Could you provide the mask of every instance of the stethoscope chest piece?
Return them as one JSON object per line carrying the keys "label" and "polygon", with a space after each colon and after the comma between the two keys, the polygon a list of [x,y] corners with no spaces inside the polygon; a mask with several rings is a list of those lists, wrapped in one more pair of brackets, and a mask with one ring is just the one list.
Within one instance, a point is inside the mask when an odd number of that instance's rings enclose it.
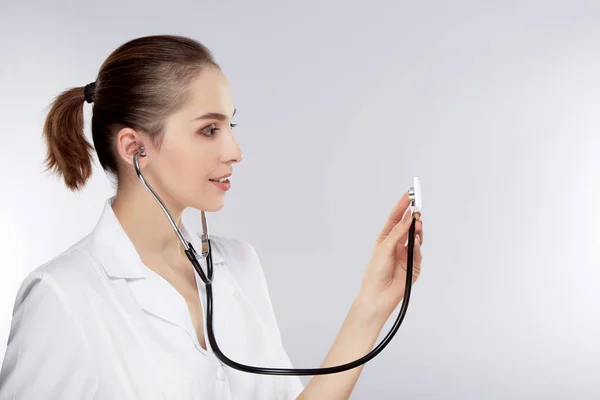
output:
{"label": "stethoscope chest piece", "polygon": [[[303,369],[258,367],[242,364],[232,360],[222,353],[218,346],[212,326],[213,314],[213,298],[212,294],[213,270],[211,243],[207,228],[205,212],[201,211],[203,233],[200,237],[201,248],[199,254],[190,242],[186,240],[166,206],[144,177],[139,164],[139,157],[146,157],[145,149],[141,148],[134,155],[134,166],[139,179],[161,208],[167,217],[172,227],[183,246],[187,257],[206,286],[207,299],[206,310],[206,321],[208,337],[211,348],[221,363],[244,372],[269,375],[320,375],[337,373],[349,370],[364,364],[380,353],[392,339],[403,321],[408,305],[412,284],[412,279],[406,279],[405,292],[400,311],[394,324],[384,339],[372,350],[367,354],[356,360],[340,365],[322,368],[307,368]],[[419,178],[414,177],[414,186],[409,189],[409,196],[413,212],[421,212],[422,208],[421,191]],[[413,266],[413,255],[415,220],[413,220],[410,229],[409,240],[408,261],[406,270],[407,276],[412,276]],[[200,265],[199,258],[206,259],[206,275]]]}

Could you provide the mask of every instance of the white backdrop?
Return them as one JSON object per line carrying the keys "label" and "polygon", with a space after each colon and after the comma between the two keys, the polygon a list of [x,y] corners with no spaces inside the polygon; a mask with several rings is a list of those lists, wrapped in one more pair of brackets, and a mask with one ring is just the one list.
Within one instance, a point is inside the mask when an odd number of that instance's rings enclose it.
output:
{"label": "white backdrop", "polygon": [[600,343],[600,179],[600,1],[353,1],[303,1],[292,4],[271,0],[215,2],[64,2],[3,2],[0,7],[0,250],[0,352],[4,355],[15,293],[25,275],[91,231],[113,188],[99,167],[84,192],[72,194],[55,178],[43,173],[42,125],[48,103],[61,90],[93,81],[101,63],[119,44],[138,36],[161,33],[189,35],[208,45],[231,80],[238,110],[236,131],[246,159],[235,168],[226,208],[208,217],[212,233],[243,238],[255,246],[264,267],[286,347],[296,367],[317,367],[327,353],[358,289],[376,235],[394,203],[411,184],[413,174],[421,177],[424,199],[425,243],[423,273],[414,290],[406,320],[391,345],[365,368],[352,399],[599,399]]}

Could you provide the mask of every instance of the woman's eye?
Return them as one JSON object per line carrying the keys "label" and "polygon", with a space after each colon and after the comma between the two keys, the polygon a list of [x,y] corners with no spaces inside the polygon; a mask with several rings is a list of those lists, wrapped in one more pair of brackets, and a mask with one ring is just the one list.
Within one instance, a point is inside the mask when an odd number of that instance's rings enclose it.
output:
{"label": "woman's eye", "polygon": [[219,130],[219,128],[217,128],[215,124],[211,124],[210,126],[202,130],[201,133],[206,136],[210,137],[214,135],[217,130]]}
{"label": "woman's eye", "polygon": [[[219,128],[214,124],[212,124],[202,130],[201,129],[201,133],[206,136],[209,137],[213,136],[220,128]],[[230,123],[230,126],[232,129],[236,127],[238,124],[234,123]]]}

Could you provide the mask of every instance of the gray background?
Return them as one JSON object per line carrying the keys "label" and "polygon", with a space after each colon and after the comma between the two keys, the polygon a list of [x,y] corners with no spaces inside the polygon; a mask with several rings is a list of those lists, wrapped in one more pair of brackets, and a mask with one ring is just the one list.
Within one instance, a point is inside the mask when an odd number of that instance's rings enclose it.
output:
{"label": "gray background", "polygon": [[[112,195],[112,186],[99,168],[83,193],[71,194],[60,181],[42,172],[44,153],[41,131],[46,106],[59,91],[93,81],[101,63],[119,44],[138,36],[161,33],[190,35],[210,47],[232,82],[238,113],[237,135],[246,159],[236,167],[225,209],[209,216],[211,233],[243,238],[255,246],[263,264],[286,346],[296,367],[318,367],[329,349],[357,291],[376,236],[391,208],[418,174],[423,184],[425,236],[423,273],[414,290],[405,324],[386,350],[367,365],[351,398],[363,399],[600,399],[600,253],[600,157],[600,1],[379,1],[357,2],[330,1],[142,2],[4,2],[0,9],[0,243],[2,256],[0,287],[0,352],[4,354],[15,293],[25,274],[91,231],[107,198]],[[200,229],[197,212],[189,211],[196,228]]]}

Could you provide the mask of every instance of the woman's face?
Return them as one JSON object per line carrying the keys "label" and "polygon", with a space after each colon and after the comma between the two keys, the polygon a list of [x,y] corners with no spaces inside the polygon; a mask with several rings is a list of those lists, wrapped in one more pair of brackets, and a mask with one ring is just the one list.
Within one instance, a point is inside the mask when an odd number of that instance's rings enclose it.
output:
{"label": "woman's face", "polygon": [[[164,126],[164,134],[160,149],[153,148],[150,143],[145,143],[147,156],[145,172],[153,178],[148,181],[168,205],[182,210],[187,207],[191,207],[209,212],[217,211],[223,207],[225,195],[230,186],[230,176],[233,171],[233,164],[242,160],[242,152],[232,133],[232,121],[235,111],[232,95],[228,80],[222,72],[215,68],[207,68],[202,71],[197,79],[191,86],[190,99],[182,108],[167,119]],[[217,182],[223,177],[227,178],[222,183]]]}

